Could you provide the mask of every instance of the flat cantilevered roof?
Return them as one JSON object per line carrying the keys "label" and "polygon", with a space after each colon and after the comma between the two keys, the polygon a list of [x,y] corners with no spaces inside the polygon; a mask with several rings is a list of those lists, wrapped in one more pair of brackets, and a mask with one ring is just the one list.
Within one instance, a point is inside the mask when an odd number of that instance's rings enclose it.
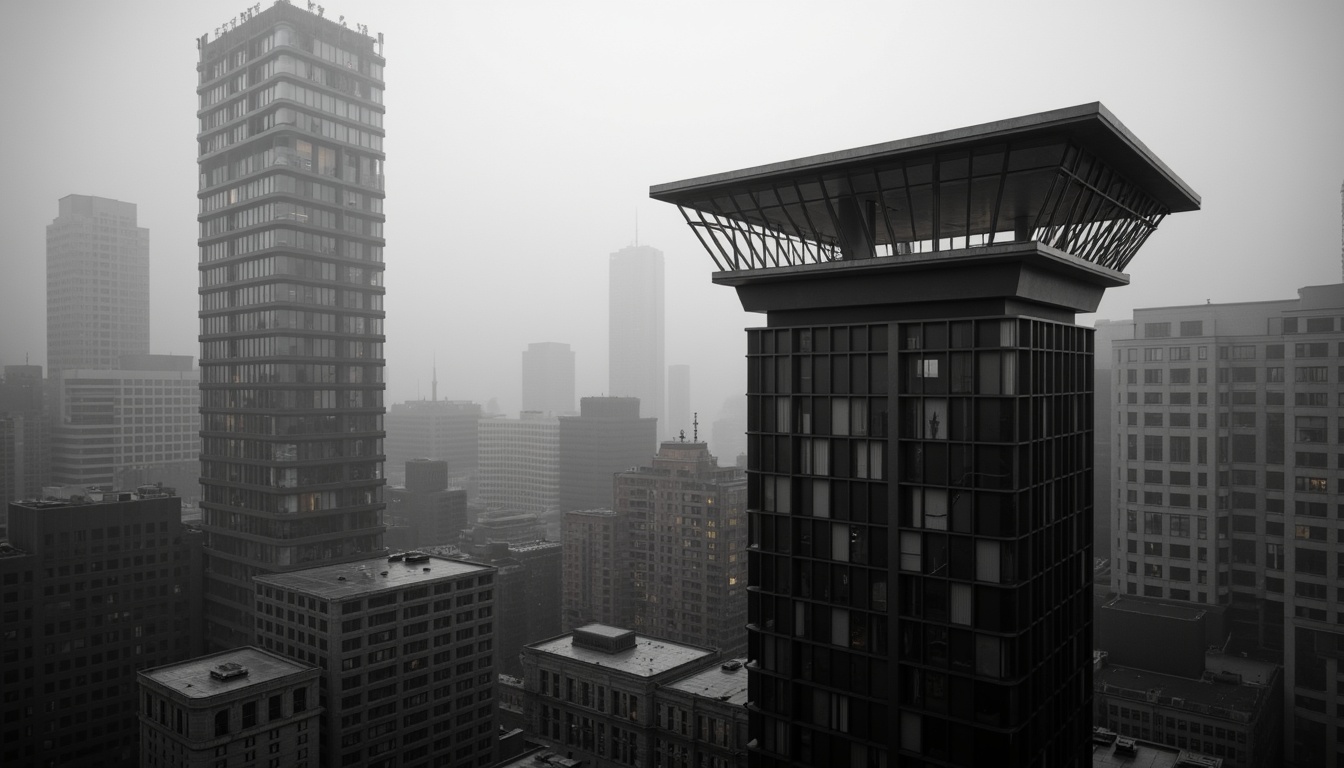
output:
{"label": "flat cantilevered roof", "polygon": [[1199,209],[1200,197],[1099,102],[878,144],[651,186],[650,197],[678,205],[721,270],[734,271],[977,247],[1009,242],[1036,241],[1108,269],[1121,271],[1165,214]]}

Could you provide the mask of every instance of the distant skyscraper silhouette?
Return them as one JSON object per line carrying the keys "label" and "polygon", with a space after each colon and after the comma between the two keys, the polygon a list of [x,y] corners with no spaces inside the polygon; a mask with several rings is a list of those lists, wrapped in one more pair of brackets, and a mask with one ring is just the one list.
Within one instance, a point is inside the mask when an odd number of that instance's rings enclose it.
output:
{"label": "distant skyscraper silhouette", "polygon": [[609,388],[608,395],[640,398],[642,416],[657,418],[660,435],[665,428],[665,361],[664,258],[662,252],[649,246],[628,246],[610,255],[609,288]]}
{"label": "distant skyscraper silhouette", "polygon": [[209,545],[206,550],[208,638],[219,648],[251,641],[255,575],[367,559],[383,550],[383,223],[383,60],[380,44],[368,35],[285,2],[266,8],[212,39],[199,40],[200,305],[203,525]]}
{"label": "distant skyscraper silhouette", "polygon": [[530,343],[522,355],[522,411],[536,411],[553,416],[562,416],[574,413],[575,387],[575,354],[568,344],[553,342]]}
{"label": "distant skyscraper silhouette", "polygon": [[56,378],[59,371],[69,369],[110,369],[117,366],[120,355],[149,353],[149,311],[150,307],[149,230],[138,226],[136,204],[85,195],[69,195],[59,200],[59,214],[47,228],[47,353],[49,377]]}

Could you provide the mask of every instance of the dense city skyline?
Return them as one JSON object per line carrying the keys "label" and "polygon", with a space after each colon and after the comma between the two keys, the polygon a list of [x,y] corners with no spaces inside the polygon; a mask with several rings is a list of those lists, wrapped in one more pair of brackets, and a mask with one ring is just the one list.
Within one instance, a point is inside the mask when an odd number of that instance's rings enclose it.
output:
{"label": "dense city skyline", "polygon": [[[1344,53],[1332,42],[1344,10],[1321,2],[1274,9],[1250,4],[1131,7],[1126,14],[1064,12],[1061,4],[1038,4],[1029,12],[983,5],[973,12],[848,2],[821,17],[805,4],[649,7],[517,4],[381,7],[353,1],[328,6],[327,15],[383,33],[394,62],[387,129],[404,153],[388,168],[388,403],[429,396],[433,353],[439,356],[440,398],[498,402],[506,413],[519,407],[519,349],[544,338],[569,343],[576,351],[577,396],[607,394],[605,257],[637,239],[667,253],[668,361],[689,362],[696,371],[692,407],[709,422],[726,397],[742,391],[738,332],[762,322],[702,283],[708,263],[676,212],[642,199],[651,182],[1101,100],[1207,196],[1204,216],[1167,225],[1132,272],[1135,287],[1112,292],[1097,315],[1117,319],[1134,307],[1292,297],[1298,287],[1338,279],[1337,199],[1344,149],[1332,134],[1344,111],[1339,85]],[[3,226],[12,276],[0,294],[0,363],[42,362],[42,232],[65,194],[98,195],[135,203],[152,238],[153,350],[196,355],[194,151],[181,137],[194,134],[194,39],[237,15],[242,4],[212,4],[84,6],[67,22],[68,5],[33,4],[11,11],[10,20],[29,31],[1,54],[13,69],[37,73],[14,84],[17,100],[44,104],[44,119],[10,123],[0,156],[23,184],[6,184]],[[805,108],[759,108],[735,89],[704,86],[760,66],[757,43],[769,41],[780,102]],[[969,84],[953,89],[926,67],[949,43],[916,30],[954,28],[965,56],[944,72]],[[534,178],[567,191],[529,207],[526,227],[512,225],[513,189]],[[1077,32],[1104,22],[1113,40],[1143,40],[1141,55],[1098,55],[1093,37]],[[981,90],[973,76],[992,67],[997,81],[1047,85]],[[851,56],[783,56],[842,40]],[[727,114],[741,127],[709,130]],[[1273,231],[1274,258],[1261,258]],[[470,330],[492,322],[489,339]],[[1035,48],[1020,45],[1027,38],[1051,42]],[[1270,136],[1292,136],[1271,149]]]}

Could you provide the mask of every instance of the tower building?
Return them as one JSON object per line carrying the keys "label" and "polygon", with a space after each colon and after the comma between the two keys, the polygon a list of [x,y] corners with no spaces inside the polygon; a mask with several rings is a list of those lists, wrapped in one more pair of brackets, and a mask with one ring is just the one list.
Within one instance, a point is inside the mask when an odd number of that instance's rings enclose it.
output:
{"label": "tower building", "polygon": [[68,195],[60,199],[58,215],[47,228],[47,355],[49,375],[54,378],[59,371],[70,369],[115,369],[121,355],[140,355],[149,353],[150,282],[148,229],[137,226],[136,204],[85,195]]}
{"label": "tower building", "polygon": [[640,418],[637,398],[601,397],[582,397],[580,416],[559,418],[559,503],[561,512],[611,507],[613,503],[613,477],[616,473],[646,464],[655,448],[657,424],[654,418]]}
{"label": "tower building", "polygon": [[248,14],[237,26],[199,40],[199,169],[202,523],[206,534],[208,636],[222,648],[248,642],[252,627],[252,575],[365,559],[382,551],[383,470],[383,59],[379,40],[285,2]]}
{"label": "tower building", "polygon": [[614,507],[617,519],[626,526],[628,547],[617,561],[620,588],[627,591],[635,631],[681,643],[712,647],[728,655],[740,655],[746,650],[747,584],[746,539],[746,483],[743,471],[735,467],[721,468],[703,442],[664,442],[651,464],[616,475]]}
{"label": "tower building", "polygon": [[1200,199],[1100,104],[1093,104],[652,187],[650,196],[677,205],[719,269],[713,281],[736,288],[745,310],[766,313],[766,327],[748,330],[749,690],[750,764],[757,767],[819,764],[956,766],[989,764],[1083,766],[1091,764],[1092,332],[1075,324],[1075,313],[1094,311],[1105,288],[1127,284],[1123,270],[1166,214],[1197,209]]}
{"label": "tower building", "polygon": [[657,418],[660,431],[664,427],[665,391],[665,354],[664,258],[662,252],[649,246],[628,246],[610,255],[609,277],[609,395],[640,398],[641,416]]}
{"label": "tower building", "polygon": [[1338,768],[1344,743],[1334,713],[1344,711],[1344,691],[1327,683],[1341,672],[1339,648],[1344,647],[1344,594],[1338,589],[1344,563],[1339,546],[1344,495],[1344,462],[1338,458],[1344,432],[1339,406],[1344,360],[1344,284],[1303,287],[1297,299],[1137,309],[1133,314],[1133,338],[1115,340],[1110,362],[1115,491],[1110,506],[1112,589],[1121,595],[1175,600],[1226,610],[1235,649],[1256,650],[1283,665],[1284,754],[1291,764]]}
{"label": "tower building", "polygon": [[553,416],[563,416],[573,413],[575,397],[575,354],[568,344],[553,342],[530,343],[522,355],[522,411],[536,411]]}

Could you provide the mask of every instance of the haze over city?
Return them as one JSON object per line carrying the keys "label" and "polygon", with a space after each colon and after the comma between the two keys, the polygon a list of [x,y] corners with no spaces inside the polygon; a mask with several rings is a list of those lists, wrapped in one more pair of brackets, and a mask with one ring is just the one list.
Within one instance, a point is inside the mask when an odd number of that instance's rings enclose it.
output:
{"label": "haze over city", "polygon": [[[381,3],[333,0],[325,14],[385,35],[387,57],[387,403],[429,396],[432,358],[437,354],[440,397],[498,402],[505,413],[519,408],[519,354],[530,341],[562,341],[576,349],[579,395],[605,392],[607,255],[638,240],[667,254],[667,362],[692,364],[693,407],[713,419],[725,398],[743,392],[742,330],[763,320],[741,312],[734,293],[708,284],[712,266],[674,207],[647,200],[648,185],[1100,100],[1204,197],[1201,213],[1169,220],[1129,270],[1133,287],[1109,292],[1097,316],[1119,319],[1136,306],[1294,296],[1297,287],[1339,280],[1339,183],[1344,174],[1344,46],[1338,45],[1344,10],[1338,3],[1136,3],[1078,8],[1075,4],[755,3]],[[6,172],[0,218],[8,276],[0,287],[0,362],[43,364],[44,235],[60,197],[74,192],[134,202],[151,238],[153,350],[197,355],[195,39],[240,13],[241,3],[61,2],[15,5],[5,12],[14,34],[0,53],[8,71],[11,111],[0,153]]]}

